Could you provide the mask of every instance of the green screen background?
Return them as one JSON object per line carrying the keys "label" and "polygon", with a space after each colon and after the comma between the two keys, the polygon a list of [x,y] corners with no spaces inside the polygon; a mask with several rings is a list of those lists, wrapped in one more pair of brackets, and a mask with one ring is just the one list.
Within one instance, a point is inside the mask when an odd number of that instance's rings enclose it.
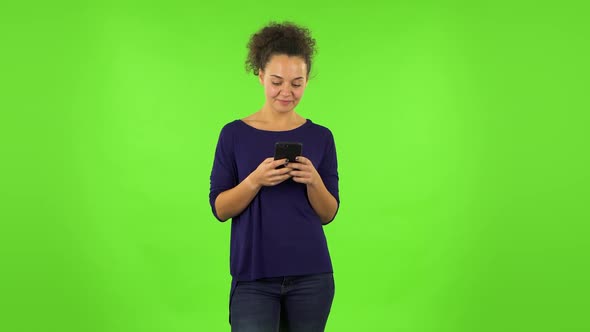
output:
{"label": "green screen background", "polygon": [[229,223],[218,223],[208,205],[209,176],[219,131],[224,124],[257,111],[265,101],[261,85],[243,67],[249,35],[270,21],[291,20],[310,28],[319,45],[306,94],[296,112],[330,128],[335,136],[339,162],[341,207],[335,222],[325,227],[335,272],[336,294],[326,331],[472,331],[590,331],[589,298],[588,64],[588,9],[581,3],[503,2],[269,2],[254,1],[229,4],[188,2],[64,4],[29,3],[18,8],[1,5],[1,133],[0,331],[228,331],[229,259]]}

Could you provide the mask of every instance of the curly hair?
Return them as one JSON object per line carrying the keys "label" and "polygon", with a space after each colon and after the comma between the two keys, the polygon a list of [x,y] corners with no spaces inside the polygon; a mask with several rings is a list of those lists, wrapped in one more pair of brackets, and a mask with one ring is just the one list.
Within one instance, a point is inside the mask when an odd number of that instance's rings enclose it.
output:
{"label": "curly hair", "polygon": [[246,71],[251,72],[255,75],[258,75],[260,69],[264,70],[265,66],[273,55],[284,54],[290,56],[299,56],[303,58],[306,64],[308,77],[311,70],[312,60],[317,51],[316,40],[311,37],[311,33],[309,29],[287,21],[280,23],[272,21],[267,25],[252,35],[247,45],[249,51],[245,63]]}

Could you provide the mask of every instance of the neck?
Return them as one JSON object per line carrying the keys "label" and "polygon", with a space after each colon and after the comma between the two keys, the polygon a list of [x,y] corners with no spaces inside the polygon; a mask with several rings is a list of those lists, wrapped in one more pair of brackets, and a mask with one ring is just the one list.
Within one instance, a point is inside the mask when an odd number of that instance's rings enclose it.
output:
{"label": "neck", "polygon": [[260,113],[261,118],[268,122],[273,123],[279,125],[285,125],[297,121],[299,117],[297,113],[293,110],[286,112],[279,112],[273,109],[266,104],[261,108]]}

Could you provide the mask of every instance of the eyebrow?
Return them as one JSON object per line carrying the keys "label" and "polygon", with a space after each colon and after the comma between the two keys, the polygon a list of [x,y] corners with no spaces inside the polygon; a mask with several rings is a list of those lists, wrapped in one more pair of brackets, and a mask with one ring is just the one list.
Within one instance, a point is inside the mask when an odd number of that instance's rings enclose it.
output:
{"label": "eyebrow", "polygon": [[[271,74],[270,76],[272,76],[282,79],[282,77],[278,75]],[[294,78],[293,80],[302,79],[305,77],[296,77],[298,78]]]}

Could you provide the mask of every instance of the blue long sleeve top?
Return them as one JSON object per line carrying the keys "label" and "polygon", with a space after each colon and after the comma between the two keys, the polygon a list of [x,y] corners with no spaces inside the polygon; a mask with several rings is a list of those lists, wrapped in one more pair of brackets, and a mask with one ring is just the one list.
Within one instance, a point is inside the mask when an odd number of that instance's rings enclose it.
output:
{"label": "blue long sleeve top", "polygon": [[[275,186],[263,186],[248,206],[238,215],[233,217],[231,222],[230,267],[233,282],[255,280],[260,278],[333,272],[328,246],[320,218],[313,209],[308,199],[306,185],[289,179]],[[215,200],[220,193],[236,186],[258,167],[263,160],[274,155],[275,142],[282,141],[302,142],[302,155],[310,159],[321,177],[327,189],[340,205],[338,184],[337,157],[334,139],[330,129],[307,120],[302,126],[286,131],[268,131],[255,128],[240,120],[231,121],[222,128],[218,140],[211,174],[209,199],[213,214],[219,220],[215,207]]]}

